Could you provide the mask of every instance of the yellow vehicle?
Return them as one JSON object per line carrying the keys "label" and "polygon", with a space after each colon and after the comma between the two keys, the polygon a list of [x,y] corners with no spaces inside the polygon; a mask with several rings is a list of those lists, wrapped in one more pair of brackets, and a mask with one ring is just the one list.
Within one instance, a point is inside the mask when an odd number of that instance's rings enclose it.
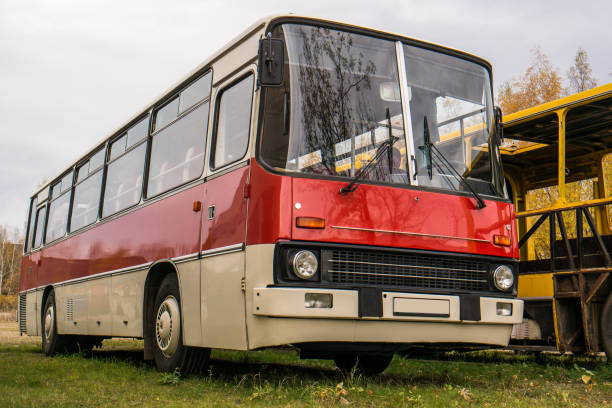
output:
{"label": "yellow vehicle", "polygon": [[511,345],[538,350],[556,348],[559,352],[594,353],[605,351],[609,360],[612,355],[612,263],[611,259],[612,243],[612,83],[600,87],[504,116],[504,141],[500,149],[508,187],[516,208],[516,218],[520,252],[518,297],[525,301],[524,323],[514,326]]}

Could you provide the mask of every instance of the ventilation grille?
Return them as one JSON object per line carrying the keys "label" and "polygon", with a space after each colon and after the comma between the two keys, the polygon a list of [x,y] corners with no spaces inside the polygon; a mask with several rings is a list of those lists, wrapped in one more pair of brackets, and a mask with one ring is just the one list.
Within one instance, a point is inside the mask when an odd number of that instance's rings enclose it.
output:
{"label": "ventilation grille", "polygon": [[478,260],[455,257],[432,255],[390,253],[374,251],[363,251],[351,249],[335,249],[322,252],[327,268],[327,279],[333,283],[364,285],[378,285],[390,287],[406,287],[424,289],[447,289],[477,291],[485,291],[490,290],[488,279],[489,267],[488,263]]}
{"label": "ventilation grille", "polygon": [[66,306],[66,320],[69,321],[73,321],[73,299],[67,299]]}
{"label": "ventilation grille", "polygon": [[19,325],[20,333],[26,333],[27,329],[26,320],[26,295],[24,294],[20,294],[19,297]]}

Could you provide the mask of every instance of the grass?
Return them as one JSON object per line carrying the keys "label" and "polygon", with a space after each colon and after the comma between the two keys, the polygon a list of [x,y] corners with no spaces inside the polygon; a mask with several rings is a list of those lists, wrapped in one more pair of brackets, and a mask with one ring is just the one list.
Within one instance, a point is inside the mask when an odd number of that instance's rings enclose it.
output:
{"label": "grass", "polygon": [[342,375],[329,360],[302,360],[291,350],[269,350],[249,352],[212,351],[210,368],[204,375],[184,378],[178,373],[158,373],[152,363],[142,361],[142,342],[130,340],[106,340],[101,350],[94,351],[93,357],[70,355],[47,358],[41,352],[39,343],[4,340],[0,346],[0,407],[23,406],[138,406],[153,407],[264,406],[301,407],[305,406],[410,407],[414,406],[433,407],[540,407],[593,407],[612,406],[612,364],[606,364],[605,359],[549,355],[538,359],[533,355],[518,355],[506,352],[447,353],[435,355],[428,359],[395,357],[391,365],[383,375],[367,378],[354,374]]}

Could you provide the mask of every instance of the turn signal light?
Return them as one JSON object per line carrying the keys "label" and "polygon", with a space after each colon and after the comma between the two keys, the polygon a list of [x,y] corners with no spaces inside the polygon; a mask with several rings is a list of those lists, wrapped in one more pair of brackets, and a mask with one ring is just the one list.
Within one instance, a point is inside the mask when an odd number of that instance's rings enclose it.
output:
{"label": "turn signal light", "polygon": [[511,241],[510,237],[502,235],[494,235],[493,239],[494,243],[494,244],[502,246],[511,246]]}
{"label": "turn signal light", "polygon": [[317,229],[324,229],[325,227],[325,220],[321,218],[311,217],[296,217],[296,227],[304,228]]}

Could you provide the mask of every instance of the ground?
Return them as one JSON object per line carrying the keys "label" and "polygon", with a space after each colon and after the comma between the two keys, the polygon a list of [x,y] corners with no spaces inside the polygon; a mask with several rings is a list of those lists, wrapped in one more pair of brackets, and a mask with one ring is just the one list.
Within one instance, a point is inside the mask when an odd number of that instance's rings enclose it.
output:
{"label": "ground", "polygon": [[550,355],[517,354],[505,351],[487,351],[464,353],[441,353],[426,357],[418,354],[409,358],[396,355],[390,367],[380,376],[366,378],[356,374],[342,375],[329,360],[300,360],[292,349],[247,352],[213,351],[209,368],[201,375],[182,378],[179,373],[162,374],[156,371],[154,365],[142,360],[142,341],[126,339],[105,340],[102,349],[95,350],[92,356],[78,354],[47,358],[41,353],[40,337],[20,336],[15,322],[0,323],[0,407],[25,406],[138,406],[166,407],[183,406],[281,406],[285,407],[322,406],[395,407],[399,406],[450,407],[454,406],[485,407],[593,407],[612,406],[612,364],[607,364],[604,357],[585,357]]}

